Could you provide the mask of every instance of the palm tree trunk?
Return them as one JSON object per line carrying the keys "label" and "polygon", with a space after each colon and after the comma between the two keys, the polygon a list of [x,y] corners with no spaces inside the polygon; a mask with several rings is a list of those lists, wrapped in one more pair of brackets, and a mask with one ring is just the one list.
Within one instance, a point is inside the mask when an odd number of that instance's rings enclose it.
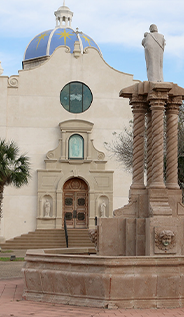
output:
{"label": "palm tree trunk", "polygon": [[0,185],[0,220],[3,216],[3,212],[2,208],[3,196],[4,186],[2,185]]}

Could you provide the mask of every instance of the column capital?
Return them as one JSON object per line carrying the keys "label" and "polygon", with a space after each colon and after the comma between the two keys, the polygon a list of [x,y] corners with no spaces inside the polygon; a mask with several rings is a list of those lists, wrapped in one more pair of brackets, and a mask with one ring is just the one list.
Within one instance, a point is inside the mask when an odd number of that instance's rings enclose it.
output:
{"label": "column capital", "polygon": [[179,110],[179,108],[182,104],[182,96],[170,96],[167,102],[166,107],[166,112],[169,113],[178,114]]}
{"label": "column capital", "polygon": [[155,90],[156,89],[152,90],[148,93],[147,99],[149,102],[154,101],[166,102],[168,99],[168,92],[170,91],[165,91]]}
{"label": "column capital", "polygon": [[155,110],[159,110],[163,111],[166,103],[166,100],[162,99],[151,99],[150,102],[150,107],[151,105],[150,109],[153,110],[153,109]]}
{"label": "column capital", "polygon": [[133,112],[137,112],[142,113],[140,112],[146,113],[146,112],[148,108],[148,104],[146,96],[136,94],[132,94],[131,99],[130,97],[130,101],[129,103],[132,107]]}

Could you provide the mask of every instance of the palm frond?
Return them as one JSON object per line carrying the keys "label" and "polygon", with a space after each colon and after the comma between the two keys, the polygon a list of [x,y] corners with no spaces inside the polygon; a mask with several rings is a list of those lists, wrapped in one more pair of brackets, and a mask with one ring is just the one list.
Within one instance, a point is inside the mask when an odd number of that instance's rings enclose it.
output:
{"label": "palm frond", "polygon": [[8,143],[4,140],[0,140],[0,195],[0,218],[2,214],[2,201],[4,185],[5,186],[12,184],[18,188],[25,184],[27,184],[29,180],[30,176],[30,167],[29,158],[25,155],[20,155],[19,157],[19,149],[17,145],[12,141]]}

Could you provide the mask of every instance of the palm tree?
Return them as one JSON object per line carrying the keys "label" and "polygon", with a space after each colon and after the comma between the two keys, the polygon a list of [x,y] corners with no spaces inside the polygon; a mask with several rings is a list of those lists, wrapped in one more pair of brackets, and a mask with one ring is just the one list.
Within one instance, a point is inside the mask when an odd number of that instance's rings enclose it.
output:
{"label": "palm tree", "polygon": [[30,177],[30,166],[29,159],[27,156],[23,155],[19,156],[19,149],[16,144],[12,141],[8,143],[7,144],[5,140],[0,140],[0,218],[2,218],[2,207],[3,195],[4,187],[9,185],[13,185],[18,188],[25,184],[27,184]]}

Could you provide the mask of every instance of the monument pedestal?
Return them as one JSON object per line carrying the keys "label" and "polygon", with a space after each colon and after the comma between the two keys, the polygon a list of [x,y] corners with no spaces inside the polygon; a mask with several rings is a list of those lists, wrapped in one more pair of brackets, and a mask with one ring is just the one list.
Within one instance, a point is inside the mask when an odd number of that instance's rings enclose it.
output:
{"label": "monument pedestal", "polygon": [[[178,255],[184,254],[184,250],[182,246],[184,237],[184,206],[182,203],[182,193],[178,186],[177,173],[177,156],[178,140],[177,136],[179,107],[184,99],[184,89],[172,83],[158,82],[142,82],[126,88],[119,93],[121,97],[129,98],[133,113],[134,120],[133,131],[133,168],[132,183],[129,194],[129,203],[125,206],[114,211],[114,216],[118,221],[118,227],[114,228],[115,220],[108,219],[108,226],[101,218],[98,229],[100,242],[102,236],[103,244],[99,242],[99,247],[98,251],[99,255],[111,254],[112,250],[112,244],[121,243],[123,247],[116,247],[113,251],[113,256],[117,250],[116,255],[121,255],[120,250],[125,256],[158,255],[163,255],[167,254]],[[164,180],[163,174],[164,164],[164,113],[166,117],[166,180]],[[147,185],[144,184],[144,162],[145,138],[147,149]],[[108,235],[111,227],[114,232],[111,237],[111,249],[108,244],[109,236],[104,234],[106,225],[109,228]],[[123,241],[118,240],[121,235],[123,237]],[[145,125],[147,133],[145,137]]]}

